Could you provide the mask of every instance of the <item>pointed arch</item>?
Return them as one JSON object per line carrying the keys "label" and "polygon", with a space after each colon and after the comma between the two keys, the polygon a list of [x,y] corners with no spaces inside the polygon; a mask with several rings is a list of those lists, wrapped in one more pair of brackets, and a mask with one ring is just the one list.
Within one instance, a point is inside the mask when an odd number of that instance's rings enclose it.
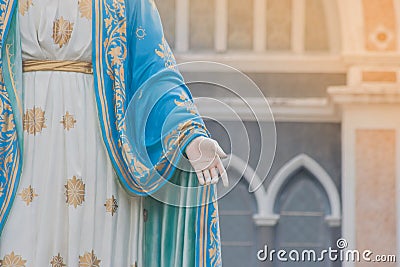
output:
{"label": "pointed arch", "polygon": [[271,226],[275,225],[279,219],[279,214],[274,213],[274,208],[275,202],[281,190],[293,173],[302,168],[307,169],[320,183],[324,189],[327,195],[331,209],[331,214],[326,216],[325,218],[328,224],[333,227],[335,226],[339,226],[341,222],[341,207],[339,194],[337,189],[331,178],[323,168],[314,160],[306,154],[300,154],[289,161],[279,170],[272,180],[266,192],[262,207],[259,211],[259,213],[254,216],[255,221],[257,225]]}

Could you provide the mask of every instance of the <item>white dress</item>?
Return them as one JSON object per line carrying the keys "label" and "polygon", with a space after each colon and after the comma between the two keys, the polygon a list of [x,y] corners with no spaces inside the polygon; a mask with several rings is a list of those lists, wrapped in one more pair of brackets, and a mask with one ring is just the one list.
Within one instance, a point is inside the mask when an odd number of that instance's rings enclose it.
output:
{"label": "white dress", "polygon": [[[141,266],[143,214],[141,197],[129,197],[119,184],[102,140],[101,135],[94,92],[93,75],[73,72],[38,71],[23,73],[24,99],[24,147],[23,170],[18,190],[11,212],[0,239],[0,258],[3,266],[21,267],[26,266],[37,267],[88,266],[122,267]],[[91,0],[20,0],[19,5],[19,14],[23,59],[91,61],[92,53],[91,30]]]}

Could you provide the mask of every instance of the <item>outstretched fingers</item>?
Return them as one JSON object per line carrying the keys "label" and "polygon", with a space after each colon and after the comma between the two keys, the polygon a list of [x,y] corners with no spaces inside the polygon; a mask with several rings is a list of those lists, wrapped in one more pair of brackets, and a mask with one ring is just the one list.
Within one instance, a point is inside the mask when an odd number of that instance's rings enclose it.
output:
{"label": "outstretched fingers", "polygon": [[198,180],[200,184],[200,185],[204,185],[205,184],[204,175],[203,177],[203,173],[202,171],[198,171],[196,172],[198,179]]}
{"label": "outstretched fingers", "polygon": [[217,168],[213,166],[210,171],[211,173],[212,181],[211,179],[211,184],[216,184],[218,182],[219,178],[219,176]]}
{"label": "outstretched fingers", "polygon": [[219,159],[218,158],[217,164],[217,168],[221,177],[224,187],[228,187],[229,185],[228,177],[227,174],[226,170],[223,165],[221,160]]}
{"label": "outstretched fingers", "polygon": [[211,177],[209,169],[205,169],[204,171],[203,169],[203,173],[205,181],[205,185],[210,185],[211,183]]}

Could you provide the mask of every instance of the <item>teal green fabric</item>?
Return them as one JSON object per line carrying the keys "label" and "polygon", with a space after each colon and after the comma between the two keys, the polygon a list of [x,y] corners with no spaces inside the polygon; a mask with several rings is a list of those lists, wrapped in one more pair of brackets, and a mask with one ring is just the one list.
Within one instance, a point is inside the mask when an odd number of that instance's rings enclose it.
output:
{"label": "teal green fabric", "polygon": [[162,188],[172,175],[183,150],[190,141],[199,136],[209,136],[205,126],[195,107],[189,88],[185,84],[182,76],[177,68],[173,54],[164,36],[159,14],[153,1],[145,0],[101,0],[94,1],[92,37],[93,41],[93,64],[95,93],[102,136],[109,155],[121,183],[129,194],[143,196],[153,193]]}
{"label": "teal green fabric", "polygon": [[21,74],[12,73],[21,69],[19,50],[20,46],[19,38],[16,33],[18,28],[18,13],[12,11],[16,10],[17,2],[12,0],[0,0],[0,16],[3,20],[0,20],[0,69],[0,166],[0,236],[10,211],[13,202],[16,195],[22,167],[22,122],[21,118],[22,110],[21,105],[17,104],[20,94],[15,85]]}
{"label": "teal green fabric", "polygon": [[5,49],[2,50],[3,66],[2,70],[4,82],[7,86],[6,87],[7,91],[11,104],[13,108],[13,113],[16,124],[19,146],[21,150],[21,154],[23,154],[23,126],[22,124],[23,108],[22,75],[22,63],[21,42],[19,34],[15,34],[17,29],[19,29],[19,21],[18,12],[14,12],[11,23],[10,22],[9,32],[12,34],[7,34],[7,37],[5,45]]}
{"label": "teal green fabric", "polygon": [[[165,193],[165,197],[189,203],[194,208],[178,208],[148,200],[149,215],[150,219],[147,227],[145,247],[158,246],[156,250],[146,249],[146,259],[150,258],[149,251],[159,260],[159,265],[151,261],[143,266],[193,266],[198,267],[221,266],[219,225],[215,186],[209,186],[187,191],[174,188],[167,183],[171,177],[176,183],[196,183],[196,177],[192,174],[178,171],[184,149],[196,136],[209,136],[202,120],[193,104],[192,96],[176,66],[173,55],[164,36],[159,15],[153,0],[94,0],[92,4],[92,23],[94,87],[98,109],[100,126],[104,142],[120,182],[128,192],[134,195],[141,195]],[[5,74],[4,79],[0,79],[0,232],[4,225],[17,191],[19,179],[22,168],[22,111],[17,100],[23,96],[22,85],[16,86],[22,74],[20,43],[17,21],[11,18],[17,18],[17,0],[0,0],[0,17],[4,18],[0,23],[0,74]]]}
{"label": "teal green fabric", "polygon": [[[144,200],[144,207],[147,211],[147,220],[144,224],[144,237],[143,266],[150,267],[173,267],[178,266],[183,267],[188,266],[195,266],[196,232],[196,217],[197,207],[178,207],[162,203],[151,197],[146,197]],[[197,178],[195,173],[180,171],[176,171],[171,180],[172,183],[185,187],[194,187],[198,186]],[[180,198],[182,204],[191,202],[196,200],[198,191],[182,189],[177,195],[171,195],[170,198]]]}

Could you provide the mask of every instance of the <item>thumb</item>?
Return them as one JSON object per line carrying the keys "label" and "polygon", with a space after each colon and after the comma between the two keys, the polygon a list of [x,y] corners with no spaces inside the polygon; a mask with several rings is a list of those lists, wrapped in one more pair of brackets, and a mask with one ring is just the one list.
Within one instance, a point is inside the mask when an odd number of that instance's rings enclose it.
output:
{"label": "thumb", "polygon": [[216,148],[216,152],[219,157],[222,158],[227,158],[227,155],[226,154],[220,146],[217,141],[214,140]]}

